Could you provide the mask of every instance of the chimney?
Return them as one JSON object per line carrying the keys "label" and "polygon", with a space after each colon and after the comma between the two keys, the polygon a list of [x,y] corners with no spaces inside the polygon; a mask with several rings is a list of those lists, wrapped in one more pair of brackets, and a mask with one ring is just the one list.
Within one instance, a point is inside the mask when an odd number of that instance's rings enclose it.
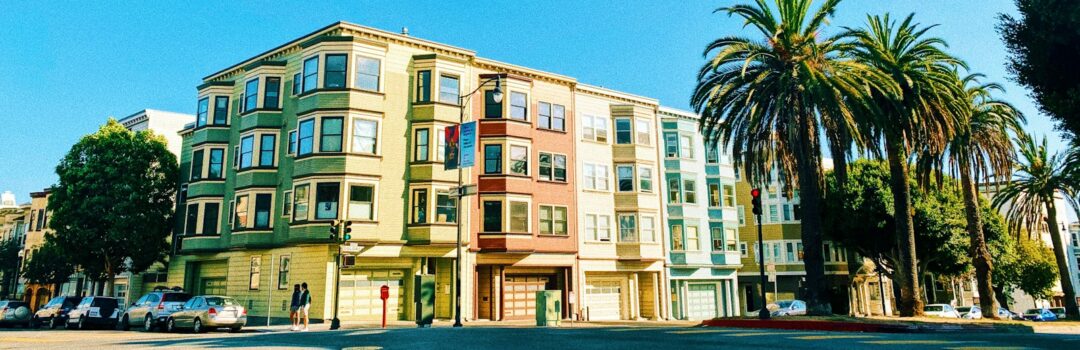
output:
{"label": "chimney", "polygon": [[401,32],[400,34],[405,36],[409,36],[409,31],[407,27],[402,27]]}

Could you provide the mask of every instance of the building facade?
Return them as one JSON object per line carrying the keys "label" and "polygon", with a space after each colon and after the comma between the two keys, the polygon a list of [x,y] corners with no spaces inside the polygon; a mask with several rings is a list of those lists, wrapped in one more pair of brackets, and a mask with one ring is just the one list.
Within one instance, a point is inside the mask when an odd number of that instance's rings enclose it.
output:
{"label": "building facade", "polygon": [[7,191],[0,195],[0,244],[15,244],[18,248],[17,257],[13,265],[0,267],[0,298],[15,298],[23,294],[25,289],[25,282],[19,273],[25,260],[26,255],[25,246],[27,223],[30,204],[18,205],[15,196],[11,192]]}

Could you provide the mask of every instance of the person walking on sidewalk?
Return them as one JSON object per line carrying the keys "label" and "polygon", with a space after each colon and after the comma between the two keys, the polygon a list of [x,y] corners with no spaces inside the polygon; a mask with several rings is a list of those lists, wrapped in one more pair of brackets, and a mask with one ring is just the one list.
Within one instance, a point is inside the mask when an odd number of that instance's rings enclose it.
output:
{"label": "person walking on sidewalk", "polygon": [[290,330],[295,331],[299,330],[300,319],[299,310],[301,306],[301,296],[302,296],[300,284],[294,284],[294,290],[291,297],[290,308],[290,317],[291,325]]}
{"label": "person walking on sidewalk", "polygon": [[303,282],[301,286],[302,290],[300,305],[301,305],[300,309],[301,311],[300,313],[303,318],[303,327],[300,331],[307,332],[309,329],[309,312],[311,304],[311,297],[307,282]]}

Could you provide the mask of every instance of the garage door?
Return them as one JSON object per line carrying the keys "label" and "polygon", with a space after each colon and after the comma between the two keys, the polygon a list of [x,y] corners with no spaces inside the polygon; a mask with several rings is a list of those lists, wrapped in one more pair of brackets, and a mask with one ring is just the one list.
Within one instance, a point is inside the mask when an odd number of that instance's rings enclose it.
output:
{"label": "garage door", "polygon": [[343,271],[341,276],[339,306],[339,318],[347,320],[379,320],[382,316],[382,301],[380,297],[380,290],[383,285],[389,286],[389,298],[387,302],[387,320],[404,320],[406,311],[405,302],[405,289],[404,280],[405,272],[401,270],[360,270],[358,271]]}
{"label": "garage door", "polygon": [[504,282],[503,293],[503,297],[504,319],[530,319],[535,318],[536,296],[536,292],[544,290],[551,277],[545,276],[507,276]]}
{"label": "garage door", "polygon": [[588,314],[589,320],[597,321],[600,320],[617,320],[621,319],[621,283],[618,281],[594,281],[586,284],[586,305],[588,308]]}
{"label": "garage door", "polygon": [[703,320],[717,318],[717,292],[715,284],[688,284],[687,308],[687,312],[690,319],[697,320]]}

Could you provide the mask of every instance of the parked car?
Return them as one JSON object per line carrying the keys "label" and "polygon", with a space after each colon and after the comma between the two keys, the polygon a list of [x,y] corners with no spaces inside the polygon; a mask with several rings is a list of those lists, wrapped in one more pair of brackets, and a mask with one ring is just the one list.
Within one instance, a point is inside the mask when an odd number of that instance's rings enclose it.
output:
{"label": "parked car", "polygon": [[1047,309],[1050,311],[1054,313],[1057,318],[1057,319],[1062,320],[1067,318],[1066,313],[1066,309],[1063,307],[1054,307]]}
{"label": "parked car", "polygon": [[118,319],[123,312],[122,306],[123,302],[122,299],[109,297],[95,296],[83,298],[79,304],[67,314],[66,328],[71,329],[87,329],[93,327],[113,328],[117,326]]}
{"label": "parked car", "polygon": [[1029,309],[1025,311],[1023,317],[1025,320],[1036,321],[1055,321],[1058,319],[1056,315],[1047,308],[1043,308],[1039,309]]}
{"label": "parked car", "polygon": [[784,316],[806,315],[807,307],[805,302],[801,300],[780,300],[773,304],[771,304],[767,307],[770,311],[771,316],[775,317]]}
{"label": "parked car", "polygon": [[1008,320],[1024,320],[1023,316],[1017,313],[1011,311],[1003,307],[998,307],[998,318]]}
{"label": "parked car", "polygon": [[183,329],[189,329],[197,333],[219,328],[227,328],[234,332],[238,332],[246,324],[247,316],[247,310],[230,297],[222,296],[207,295],[194,297],[184,304],[179,311],[173,312],[166,322],[166,331],[173,332]]}
{"label": "parked car", "polygon": [[977,306],[967,306],[963,307],[959,307],[955,309],[960,315],[961,318],[968,319],[980,319],[984,316],[982,316],[981,308]]}
{"label": "parked car", "polygon": [[924,315],[932,317],[955,318],[960,318],[961,316],[959,312],[952,306],[948,304],[930,304],[924,306]]}
{"label": "parked car", "polygon": [[139,326],[144,331],[153,331],[156,327],[164,325],[168,317],[174,312],[178,311],[182,305],[192,299],[191,295],[182,291],[164,290],[159,290],[146,294],[133,303],[129,307],[120,320],[120,329],[127,330],[132,326]]}
{"label": "parked car", "polygon": [[0,301],[0,326],[5,327],[19,325],[19,326],[28,327],[30,326],[31,314],[29,306],[27,303],[20,301]]}
{"label": "parked car", "polygon": [[81,298],[73,296],[56,296],[34,313],[31,323],[35,327],[40,327],[47,324],[50,329],[54,329],[65,324],[67,320],[67,314],[80,303]]}

